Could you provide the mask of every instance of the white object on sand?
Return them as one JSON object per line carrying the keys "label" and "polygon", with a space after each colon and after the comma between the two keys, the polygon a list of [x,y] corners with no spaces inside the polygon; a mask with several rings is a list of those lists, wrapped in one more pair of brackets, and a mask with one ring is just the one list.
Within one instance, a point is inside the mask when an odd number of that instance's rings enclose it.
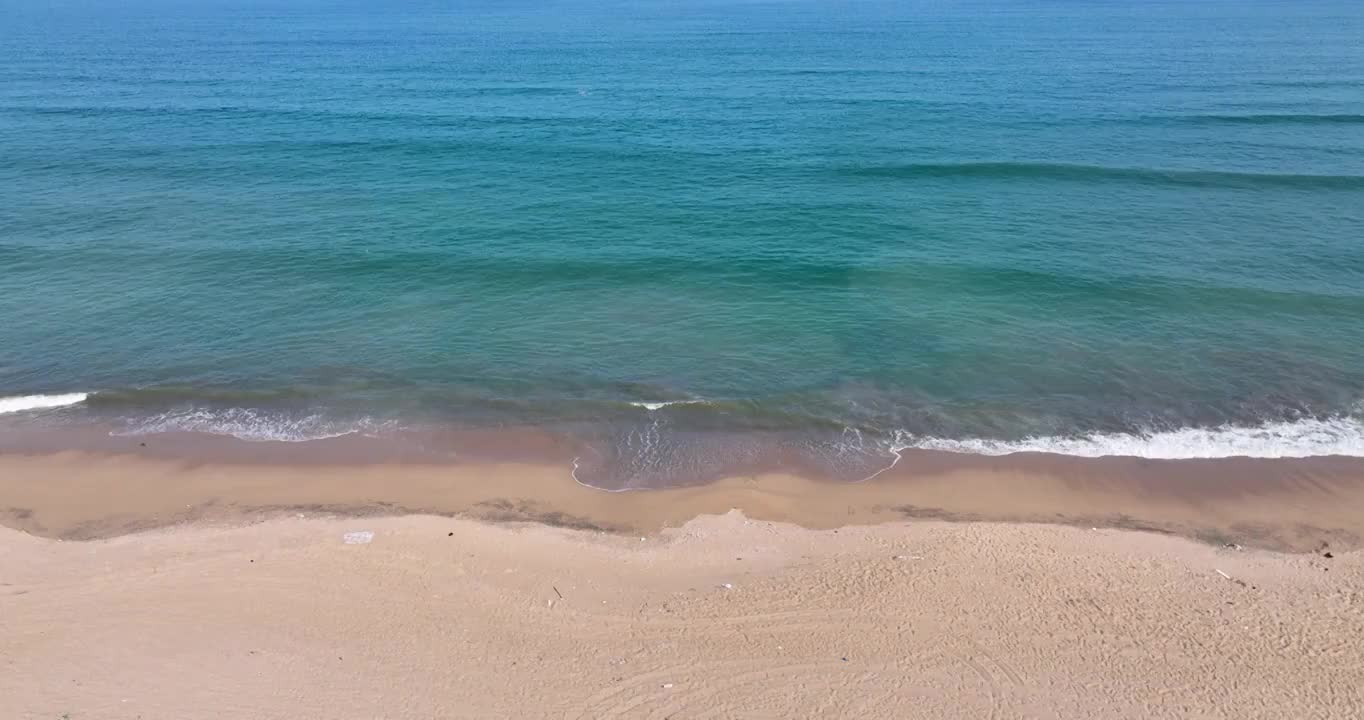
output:
{"label": "white object on sand", "polygon": [[372,531],[354,531],[343,534],[343,542],[349,545],[368,544],[373,540],[374,534]]}

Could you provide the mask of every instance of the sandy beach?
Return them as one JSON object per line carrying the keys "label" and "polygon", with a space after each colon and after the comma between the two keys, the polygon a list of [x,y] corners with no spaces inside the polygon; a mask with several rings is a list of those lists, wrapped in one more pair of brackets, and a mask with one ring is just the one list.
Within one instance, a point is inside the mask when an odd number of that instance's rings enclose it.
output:
{"label": "sandy beach", "polygon": [[1226,549],[1141,532],[1000,524],[924,522],[818,531],[748,519],[737,513],[703,517],[651,538],[425,516],[354,519],[292,517],[246,526],[191,525],[92,542],[60,542],[3,530],[3,674],[0,687],[8,718],[839,717],[1107,717],[1359,717],[1364,689],[1364,564],[1359,553],[1290,555]]}
{"label": "sandy beach", "polygon": [[[943,718],[1360,717],[1364,701],[1364,555],[1353,549],[1358,511],[1321,512],[1314,530],[1293,530],[1301,514],[1341,501],[1354,485],[1318,481],[1293,504],[1247,495],[1197,526],[1180,519],[1206,501],[1140,492],[1146,501],[1098,512],[1119,490],[1046,494],[1045,475],[900,477],[849,487],[785,477],[747,478],[683,490],[614,494],[587,489],[533,466],[340,468],[192,465],[140,457],[8,456],[0,467],[0,609],[0,716],[56,718],[805,717]],[[1004,514],[990,487],[1008,480],[1020,515],[1067,496],[1068,523],[952,522],[912,515],[979,515],[990,501]],[[1229,533],[1257,518],[1261,546],[1229,546],[1170,534],[1173,528]],[[1078,524],[1084,513],[1130,526],[1151,523],[1155,532]],[[1312,543],[1288,554],[1263,547]]]}

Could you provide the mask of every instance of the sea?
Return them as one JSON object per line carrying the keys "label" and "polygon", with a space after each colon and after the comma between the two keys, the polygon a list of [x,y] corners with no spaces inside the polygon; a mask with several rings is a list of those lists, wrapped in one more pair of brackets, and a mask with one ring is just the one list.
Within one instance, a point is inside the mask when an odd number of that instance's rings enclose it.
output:
{"label": "sea", "polygon": [[447,437],[517,428],[570,438],[579,481],[609,490],[692,482],[800,455],[851,481],[875,475],[911,448],[990,455],[1026,452],[1152,458],[1364,456],[1364,3],[1353,0],[665,0],[128,0],[0,0],[0,433],[78,427],[137,442],[177,432],[272,444],[340,437]]}

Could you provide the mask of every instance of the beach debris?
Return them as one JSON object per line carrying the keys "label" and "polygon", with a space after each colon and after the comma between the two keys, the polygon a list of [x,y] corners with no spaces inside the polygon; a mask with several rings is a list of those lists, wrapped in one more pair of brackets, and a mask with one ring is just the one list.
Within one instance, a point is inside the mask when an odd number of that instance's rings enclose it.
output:
{"label": "beach debris", "polygon": [[562,594],[557,588],[558,587],[551,585],[552,588],[558,597],[558,598],[562,600],[564,596]]}
{"label": "beach debris", "polygon": [[1222,546],[1226,549],[1240,551],[1243,549],[1241,545],[1234,543],[1226,543]]}
{"label": "beach debris", "polygon": [[547,602],[547,607],[551,609],[553,608],[554,604],[554,600],[552,599],[548,599]]}
{"label": "beach debris", "polygon": [[923,559],[922,556],[912,555],[894,555],[891,559],[899,561],[908,560],[918,560]]}
{"label": "beach debris", "polygon": [[1245,581],[1238,579],[1232,577],[1223,571],[1219,569],[1214,570],[1225,579],[1234,583],[1242,587],[1249,587]]}
{"label": "beach debris", "polygon": [[1327,559],[1331,559],[1334,557],[1332,553],[1328,551],[1327,551],[1322,554],[1323,557]]}
{"label": "beach debris", "polygon": [[666,683],[662,685],[663,690],[664,689],[670,689],[675,686],[674,685],[673,683]]}
{"label": "beach debris", "polygon": [[371,531],[353,531],[344,533],[343,538],[344,544],[351,545],[368,544],[373,541],[374,533]]}
{"label": "beach debris", "polygon": [[733,585],[730,583],[721,583],[720,587],[727,590],[733,589]]}

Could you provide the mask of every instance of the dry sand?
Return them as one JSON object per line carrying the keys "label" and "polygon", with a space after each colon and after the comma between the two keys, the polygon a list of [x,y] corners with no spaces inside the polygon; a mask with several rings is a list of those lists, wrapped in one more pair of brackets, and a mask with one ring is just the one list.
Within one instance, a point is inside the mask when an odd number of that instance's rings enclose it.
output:
{"label": "dry sand", "polygon": [[[290,468],[214,466],[74,455],[0,459],[0,508],[8,528],[0,528],[0,718],[520,718],[856,717],[861,718],[1364,718],[1364,554],[1338,545],[1296,554],[1222,546],[1170,535],[1074,525],[1086,515],[1183,531],[1230,532],[1242,526],[1270,546],[1357,538],[1360,511],[1345,480],[1292,482],[1300,501],[1255,491],[1217,499],[1085,485],[1033,472],[892,479],[848,488],[782,477],[746,478],[690,490],[612,495],[581,488],[543,468]],[[1018,515],[1061,506],[1071,526],[906,519],[905,505],[930,513],[1005,512],[1010,489]],[[613,531],[433,516],[335,516],[334,510],[395,513],[423,508],[511,520],[528,518]],[[345,534],[373,532],[369,543],[346,544]],[[811,528],[749,517],[796,519]]]}
{"label": "dry sand", "polygon": [[[1357,551],[1326,557],[1224,549],[1175,538],[1128,531],[1000,524],[923,522],[817,531],[731,515],[703,517],[652,538],[435,517],[278,519],[249,526],[188,526],[90,542],[63,542],[0,530],[0,716],[7,718],[302,718],[607,717],[1124,718],[1172,717],[1359,718],[1364,711],[1364,561]],[[345,545],[345,532],[373,531],[369,544]]]}

